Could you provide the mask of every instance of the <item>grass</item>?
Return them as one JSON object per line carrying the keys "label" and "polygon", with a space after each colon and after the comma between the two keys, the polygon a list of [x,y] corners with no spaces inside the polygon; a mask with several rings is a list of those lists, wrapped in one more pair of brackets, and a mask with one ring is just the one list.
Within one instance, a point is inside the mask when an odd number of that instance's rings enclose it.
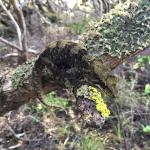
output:
{"label": "grass", "polygon": [[[51,105],[51,109],[56,108],[62,109],[63,110],[67,108],[68,104],[68,100],[64,98],[60,97],[53,96],[55,95],[55,92],[52,92],[48,94],[45,96],[45,103],[49,105],[50,107]],[[38,112],[42,112],[40,113],[44,112],[42,113],[49,112],[50,108],[49,108],[46,106],[40,103],[38,103],[35,107],[34,105],[34,109]]]}
{"label": "grass", "polygon": [[84,136],[80,143],[77,147],[79,148],[77,149],[88,150],[99,150],[103,148],[102,144],[99,140],[97,136],[84,135]]}
{"label": "grass", "polygon": [[53,106],[56,106],[64,109],[67,108],[68,104],[68,100],[64,98],[60,97],[54,96],[55,94],[56,93],[52,92],[48,94],[47,94],[46,98],[48,103],[49,104]]}

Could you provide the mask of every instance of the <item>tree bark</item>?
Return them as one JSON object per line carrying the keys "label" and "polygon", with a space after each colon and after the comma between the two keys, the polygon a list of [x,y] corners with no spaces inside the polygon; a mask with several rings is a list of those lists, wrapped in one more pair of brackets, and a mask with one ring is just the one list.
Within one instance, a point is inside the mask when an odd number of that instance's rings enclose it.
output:
{"label": "tree bark", "polygon": [[[30,63],[21,66],[20,69],[22,68],[22,74],[18,74],[21,73],[21,72],[19,72],[15,74],[10,75],[8,78],[4,79],[3,80],[1,76],[0,89],[0,117],[9,111],[17,109],[17,108],[25,103],[29,102],[31,100],[35,99],[36,97],[35,91],[33,86],[32,85],[32,69],[31,62],[28,62]],[[58,90],[62,88],[64,88],[59,85],[60,84],[53,81],[47,80],[46,81],[47,76],[43,76],[43,85],[42,83],[43,92],[44,94],[48,93],[52,91]],[[20,76],[21,80],[17,81],[18,76]],[[26,75],[25,77],[21,76],[26,73]],[[24,66],[28,67],[26,68],[28,69],[24,69]],[[18,83],[16,83],[14,82],[18,82]],[[21,83],[19,83],[19,82],[23,82]]]}

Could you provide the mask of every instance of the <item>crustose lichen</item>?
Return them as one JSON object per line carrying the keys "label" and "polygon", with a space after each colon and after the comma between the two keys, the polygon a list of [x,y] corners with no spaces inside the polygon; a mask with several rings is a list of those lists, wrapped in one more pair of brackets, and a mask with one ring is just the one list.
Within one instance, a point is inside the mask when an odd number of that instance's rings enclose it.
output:
{"label": "crustose lichen", "polygon": [[94,87],[86,85],[84,85],[80,87],[77,91],[77,96],[85,98],[91,100],[95,102],[95,106],[97,110],[98,111],[100,112],[103,118],[108,118],[110,114],[110,111],[107,107],[107,105],[103,99],[101,95],[100,91],[99,91]]}
{"label": "crustose lichen", "polygon": [[107,106],[102,97],[100,92],[95,88],[91,86],[89,86],[88,90],[89,88],[89,99],[94,101],[96,105],[96,109],[100,112],[101,112],[102,117],[106,118],[109,117],[110,113],[110,111],[107,107]]}

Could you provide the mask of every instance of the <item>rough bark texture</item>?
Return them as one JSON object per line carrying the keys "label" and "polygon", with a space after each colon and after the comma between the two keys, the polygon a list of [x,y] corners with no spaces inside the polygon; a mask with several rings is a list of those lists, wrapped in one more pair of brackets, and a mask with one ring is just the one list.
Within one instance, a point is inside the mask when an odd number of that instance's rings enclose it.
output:
{"label": "rough bark texture", "polygon": [[[36,94],[33,92],[35,91],[33,86],[32,83],[32,68],[35,61],[36,60],[33,60],[21,66],[16,69],[14,74],[9,78],[4,81],[1,82],[0,89],[0,115],[2,115],[7,112],[11,110],[17,109],[20,105],[22,105],[32,99],[36,98]],[[59,84],[55,83],[52,81],[48,80],[47,75],[43,75],[42,77],[43,81],[43,86],[42,86],[44,94],[49,92],[60,88]]]}
{"label": "rough bark texture", "polygon": [[[150,33],[150,2],[143,0],[142,2],[134,6],[128,5],[127,8],[120,9],[118,15],[115,11],[111,17],[105,17],[98,23],[94,29],[92,28],[87,35],[83,35],[84,38],[82,46],[81,44],[67,41],[58,41],[51,43],[39,57],[17,68],[14,74],[10,78],[3,81],[1,79],[0,90],[0,116],[11,110],[16,109],[21,105],[37,97],[41,94],[41,89],[45,93],[62,88],[72,88],[75,95],[75,89],[83,84],[88,84],[94,86],[103,90],[108,94],[112,96],[116,96],[116,86],[117,82],[116,78],[112,75],[111,70],[115,68],[118,64],[122,63],[124,59],[136,54],[141,51],[149,45],[150,37],[148,36]],[[128,29],[125,34],[124,28],[126,24],[132,28],[126,28]],[[123,33],[122,38],[118,35],[113,35],[117,32]],[[118,24],[113,26],[113,21],[118,20]],[[135,41],[127,41],[132,37]],[[114,45],[119,49],[115,51]],[[138,16],[142,16],[139,20]],[[113,41],[115,38],[116,42]],[[131,30],[134,29],[134,32]],[[141,30],[144,29],[144,32]]]}

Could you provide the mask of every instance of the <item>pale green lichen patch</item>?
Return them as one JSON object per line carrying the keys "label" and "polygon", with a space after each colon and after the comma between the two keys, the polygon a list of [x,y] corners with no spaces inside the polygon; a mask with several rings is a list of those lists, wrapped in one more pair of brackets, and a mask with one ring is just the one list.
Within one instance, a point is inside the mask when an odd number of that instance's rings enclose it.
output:
{"label": "pale green lichen patch", "polygon": [[12,85],[14,89],[18,89],[23,86],[26,82],[26,79],[29,78],[29,77],[32,73],[32,69],[35,62],[35,59],[30,60],[29,62],[27,62],[24,64],[18,67],[15,71],[11,78],[12,82]]}
{"label": "pale green lichen patch", "polygon": [[119,5],[109,13],[105,15],[104,16],[99,22],[92,24],[91,25],[90,30],[88,29],[87,33],[84,34],[83,41],[84,42],[86,47],[91,54],[96,56],[100,56],[105,53],[106,53],[112,56],[117,56],[119,59],[123,54],[127,55],[134,51],[146,48],[150,45],[150,1],[148,0],[143,0],[138,4],[132,5],[128,2]]}

